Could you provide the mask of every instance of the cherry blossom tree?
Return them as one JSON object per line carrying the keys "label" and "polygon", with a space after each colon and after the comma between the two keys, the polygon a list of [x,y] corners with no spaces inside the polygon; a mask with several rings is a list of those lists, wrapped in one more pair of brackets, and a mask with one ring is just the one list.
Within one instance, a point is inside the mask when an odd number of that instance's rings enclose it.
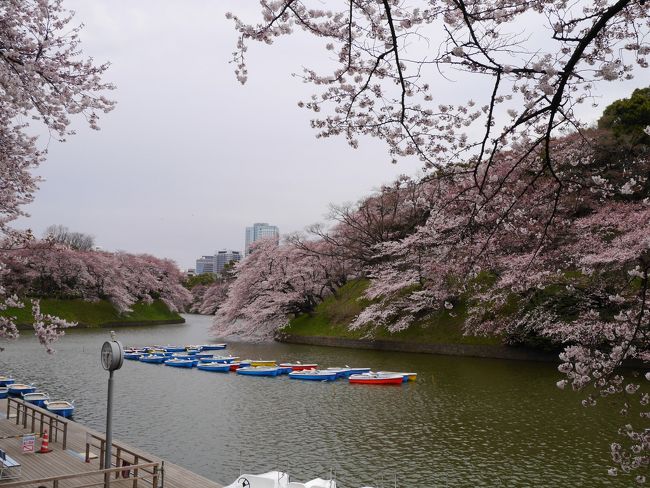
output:
{"label": "cherry blossom tree", "polygon": [[[600,0],[588,2],[484,0],[352,1],[325,8],[322,3],[303,0],[261,1],[262,22],[253,25],[230,13],[239,35],[234,57],[237,78],[244,84],[248,76],[245,59],[250,40],[270,44],[298,30],[322,39],[323,53],[335,67],[324,73],[307,66],[301,75],[304,82],[313,85],[314,95],[298,104],[313,113],[317,137],[344,136],[353,148],[364,135],[385,140],[394,163],[403,157],[417,156],[430,171],[425,180],[426,222],[403,237],[376,241],[364,260],[371,284],[366,295],[373,301],[352,325],[380,324],[397,331],[442,307],[451,311],[464,293],[476,299],[467,322],[468,331],[517,335],[537,333],[565,344],[561,370],[575,389],[593,389],[584,402],[592,406],[598,397],[621,393],[625,399],[622,411],[635,418],[620,431],[626,442],[612,444],[612,458],[620,471],[629,472],[648,467],[647,387],[620,368],[629,361],[639,361],[647,371],[648,351],[647,275],[649,222],[648,147],[616,147],[610,133],[592,131],[577,116],[579,104],[595,102],[596,89],[604,83],[630,79],[647,66],[650,5],[644,0]],[[573,298],[568,315],[556,301],[539,296],[544,289],[560,286]],[[459,102],[450,101],[441,86],[453,79],[471,94]],[[520,314],[503,314],[518,296],[541,301],[537,307],[521,307]],[[489,286],[478,279],[483,272],[492,277]]]}
{"label": "cherry blossom tree", "polygon": [[[8,225],[19,216],[25,215],[21,207],[32,201],[38,180],[32,172],[45,158],[46,151],[38,147],[36,138],[28,132],[30,119],[42,124],[51,135],[62,140],[74,133],[69,127],[71,116],[84,116],[91,128],[98,129],[98,113],[110,111],[115,104],[101,93],[114,87],[102,81],[102,77],[109,65],[105,64],[96,65],[91,58],[83,58],[79,37],[80,27],[71,24],[73,14],[63,8],[62,0],[5,0],[0,5],[0,171],[2,177],[0,184],[0,230],[4,249],[21,246],[33,236],[28,232],[17,232]],[[58,327],[64,323],[43,315],[35,307],[34,325],[37,338],[47,346],[59,336]],[[11,338],[18,334],[11,318],[3,317],[0,326],[0,335]],[[18,303],[0,282],[0,310]]]}
{"label": "cherry blossom tree", "polygon": [[331,257],[325,248],[328,244],[321,241],[302,241],[301,247],[289,242],[278,245],[274,239],[264,239],[255,243],[252,253],[234,267],[234,280],[228,288],[227,296],[216,313],[214,331],[219,335],[238,334],[251,337],[269,337],[280,327],[286,324],[289,317],[302,313],[309,313],[326,297],[335,292],[347,279],[348,274],[344,263],[337,259]]}

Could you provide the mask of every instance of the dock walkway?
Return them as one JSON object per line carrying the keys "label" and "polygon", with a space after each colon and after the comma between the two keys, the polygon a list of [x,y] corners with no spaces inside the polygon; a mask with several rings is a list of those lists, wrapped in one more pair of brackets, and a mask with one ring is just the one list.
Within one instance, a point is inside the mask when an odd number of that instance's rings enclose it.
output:
{"label": "dock walkway", "polygon": [[[102,471],[101,452],[94,452],[103,447],[103,435],[73,421],[64,421],[65,431],[53,427],[51,414],[45,410],[31,406],[21,411],[22,400],[12,400],[10,417],[6,418],[8,400],[3,398],[0,402],[0,448],[20,464],[20,476],[14,479],[0,479],[0,488],[11,487],[37,488],[41,486],[49,488],[79,488],[93,486],[110,486],[116,488],[152,488],[156,482],[159,488],[223,488],[219,484],[172,463],[118,441],[113,440],[113,456],[119,466]],[[34,432],[38,436],[44,424],[50,432],[49,446],[53,451],[46,454],[22,452],[22,436]],[[127,453],[131,464],[141,469],[129,469],[122,466]],[[37,439],[35,450],[40,449],[40,439]],[[89,472],[87,476],[70,476]],[[19,412],[18,425],[16,414],[16,406]],[[110,485],[106,484],[105,478],[110,478]]]}

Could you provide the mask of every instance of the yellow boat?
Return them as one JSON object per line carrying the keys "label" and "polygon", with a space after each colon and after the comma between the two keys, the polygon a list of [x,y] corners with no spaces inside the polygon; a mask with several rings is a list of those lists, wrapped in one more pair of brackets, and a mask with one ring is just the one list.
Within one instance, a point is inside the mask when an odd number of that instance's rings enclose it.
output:
{"label": "yellow boat", "polygon": [[271,366],[269,367],[277,366],[276,361],[272,360],[251,360],[250,363],[252,367],[265,366]]}

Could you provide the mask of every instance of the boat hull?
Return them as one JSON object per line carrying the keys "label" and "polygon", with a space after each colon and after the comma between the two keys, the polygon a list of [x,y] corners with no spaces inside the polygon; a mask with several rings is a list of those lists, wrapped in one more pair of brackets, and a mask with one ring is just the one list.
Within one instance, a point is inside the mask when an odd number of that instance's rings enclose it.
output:
{"label": "boat hull", "polygon": [[18,397],[26,393],[32,393],[36,391],[36,387],[30,385],[18,384],[13,384],[8,387],[10,396]]}
{"label": "boat hull", "polygon": [[297,371],[317,369],[318,365],[314,363],[310,364],[288,363],[281,363],[280,366],[283,367],[291,367],[293,371]]}
{"label": "boat hull", "polygon": [[196,366],[195,361],[191,360],[175,360],[171,359],[173,360],[167,360],[164,364],[167,366],[181,368],[192,368]]}
{"label": "boat hull", "polygon": [[359,375],[353,375],[349,377],[349,383],[352,384],[380,385],[401,385],[404,381],[404,377],[401,375],[394,375],[390,376],[376,375],[361,374]]}
{"label": "boat hull", "polygon": [[65,418],[70,418],[73,414],[75,409],[74,405],[68,402],[62,402],[56,401],[58,402],[50,402],[45,405],[45,408],[49,411],[53,413],[61,416]]}
{"label": "boat hull", "polygon": [[275,367],[244,367],[237,369],[236,373],[242,375],[255,376],[278,376],[280,373],[279,368]]}
{"label": "boat hull", "polygon": [[7,386],[15,383],[15,379],[4,376],[1,376],[0,379],[0,385],[1,387],[5,387]]}
{"label": "boat hull", "polygon": [[333,381],[337,379],[337,375],[335,372],[324,374],[310,374],[294,372],[289,374],[290,379],[302,380],[313,381]]}
{"label": "boat hull", "polygon": [[276,367],[277,365],[276,361],[270,360],[253,360],[250,362],[252,367]]}
{"label": "boat hull", "polygon": [[9,393],[9,391],[7,387],[0,387],[0,399],[4,399],[8,397]]}
{"label": "boat hull", "polygon": [[229,372],[231,364],[217,363],[201,363],[196,367],[200,370],[215,372]]}
{"label": "boat hull", "polygon": [[221,343],[219,344],[214,344],[204,345],[202,346],[202,350],[206,351],[215,350],[221,350],[226,349],[227,345],[225,343]]}

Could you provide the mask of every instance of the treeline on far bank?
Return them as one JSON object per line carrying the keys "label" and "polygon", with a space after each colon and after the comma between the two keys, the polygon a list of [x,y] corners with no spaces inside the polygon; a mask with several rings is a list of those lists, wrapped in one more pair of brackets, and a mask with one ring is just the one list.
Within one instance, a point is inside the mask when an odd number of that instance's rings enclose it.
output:
{"label": "treeline on far bank", "polygon": [[[14,317],[11,322],[21,327],[32,324],[36,318],[33,312],[49,315],[83,326],[112,326],[132,324],[179,323],[184,321],[179,313],[185,310],[191,300],[191,294],[183,285],[184,275],[173,261],[144,254],[134,254],[123,252],[108,252],[94,248],[92,240],[79,233],[71,233],[59,225],[42,239],[29,238],[14,242],[7,241],[1,259],[0,267],[3,274],[3,294],[6,298],[6,308],[0,312],[0,317]],[[35,309],[36,302],[41,306]]]}

